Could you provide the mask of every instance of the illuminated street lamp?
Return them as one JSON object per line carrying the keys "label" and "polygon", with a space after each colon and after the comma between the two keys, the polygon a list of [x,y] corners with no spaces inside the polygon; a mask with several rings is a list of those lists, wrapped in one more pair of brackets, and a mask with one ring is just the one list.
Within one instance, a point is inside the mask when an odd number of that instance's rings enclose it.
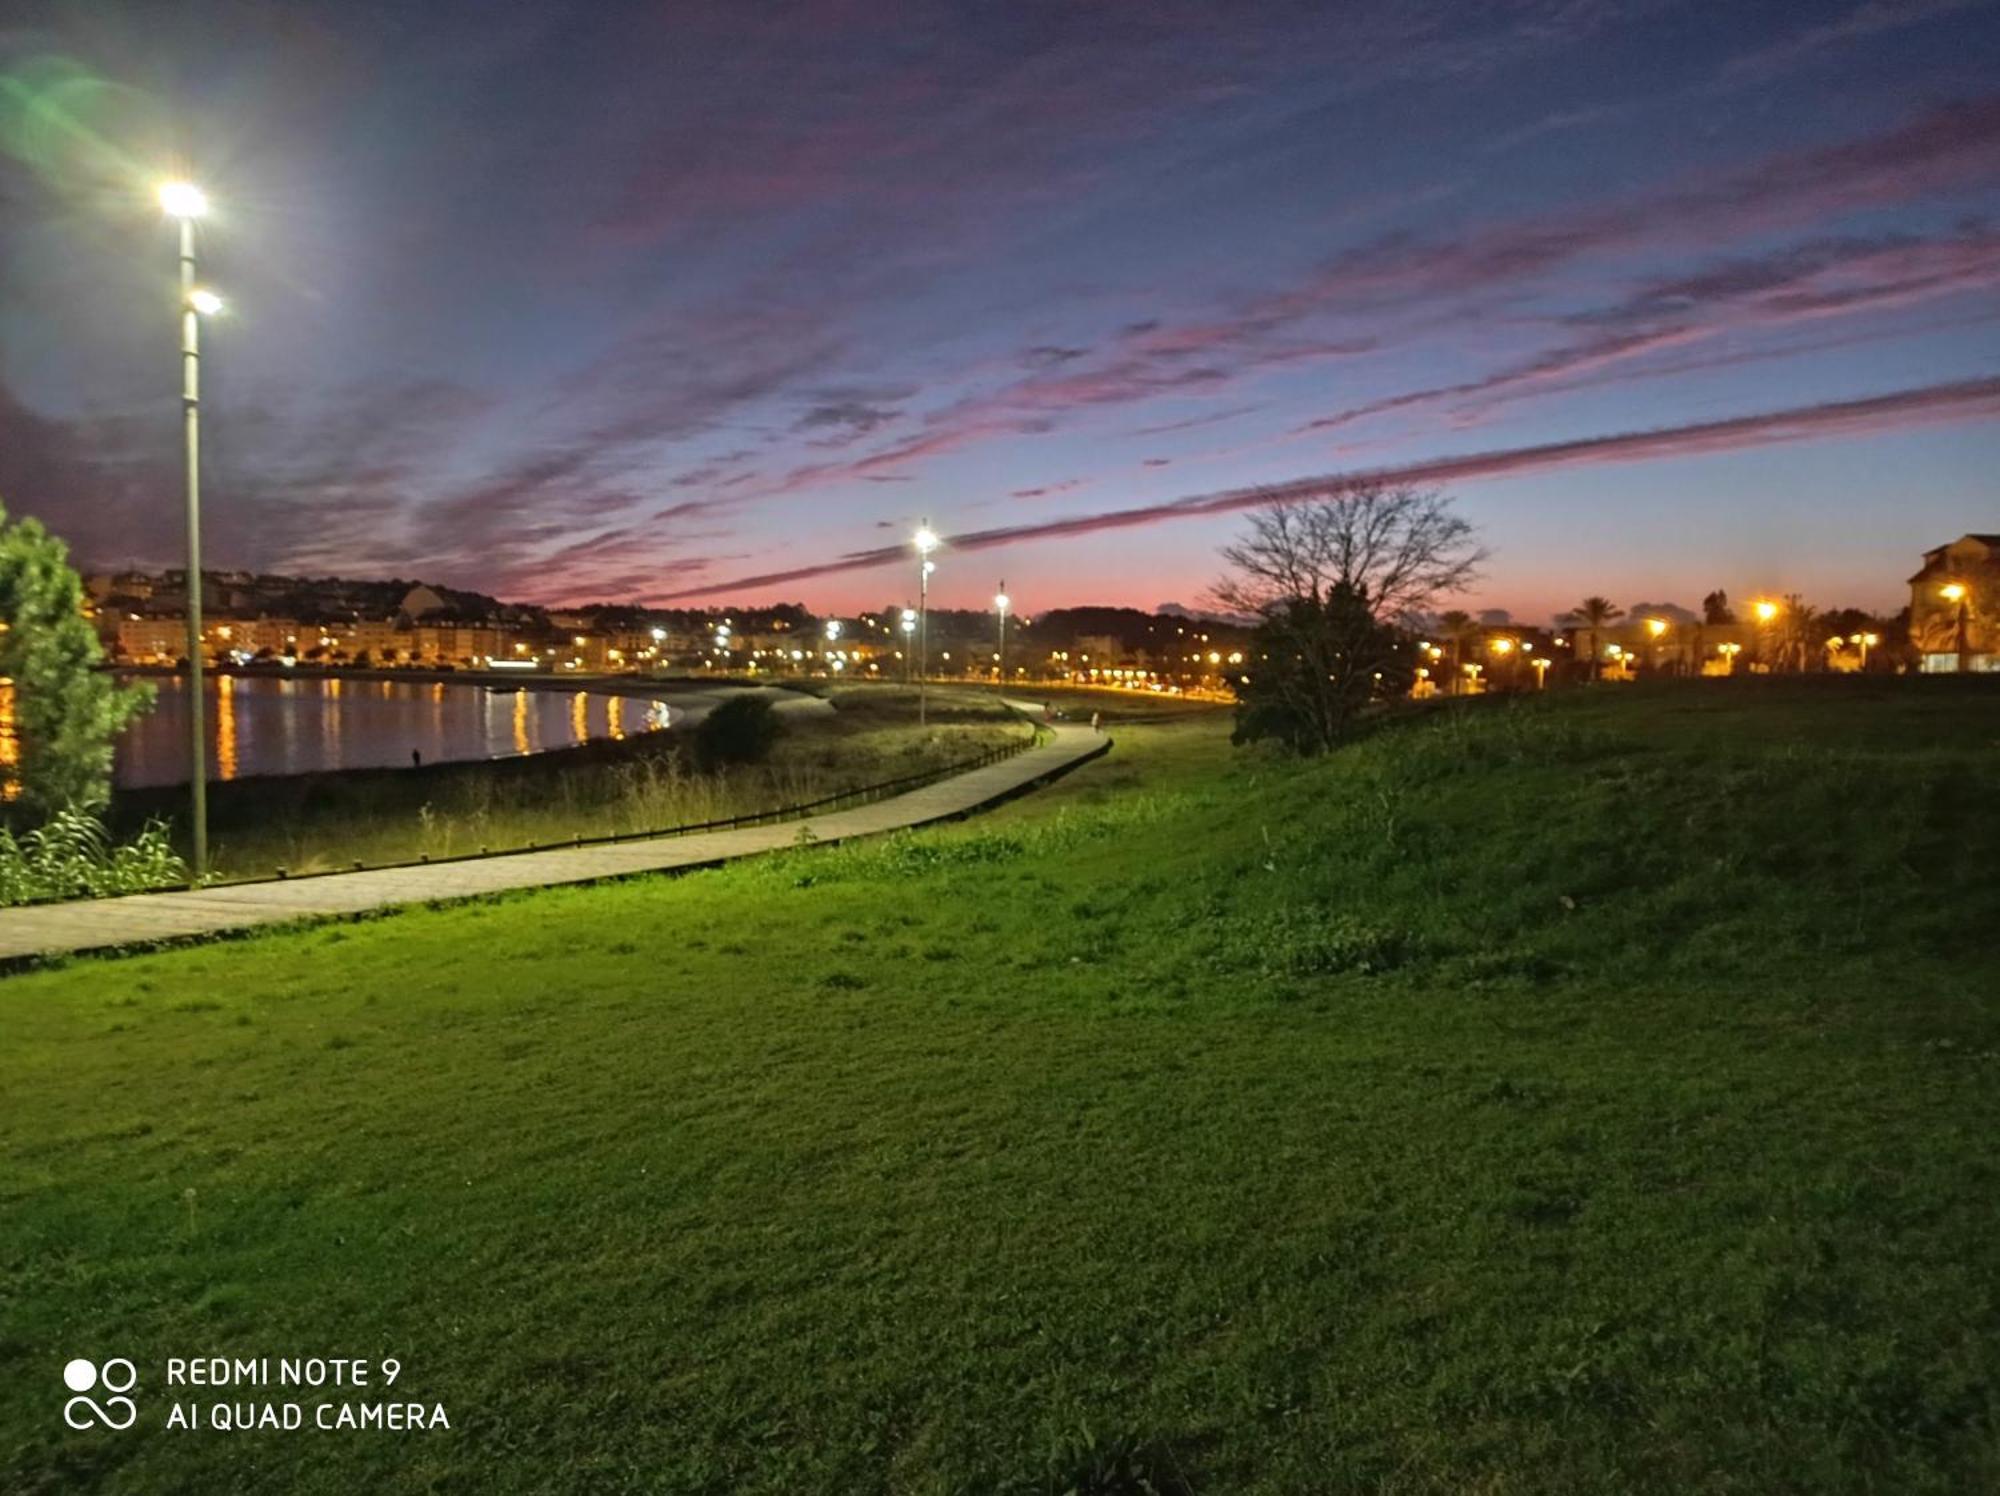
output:
{"label": "illuminated street lamp", "polygon": [[208,210],[209,204],[205,193],[195,184],[184,181],[168,181],[158,187],[158,199],[162,208],[169,216],[185,221],[204,216]]}
{"label": "illuminated street lamp", "polygon": [[1955,606],[1954,632],[1954,646],[1957,657],[1956,668],[1962,674],[1966,669],[1968,608],[1970,595],[1968,587],[1963,582],[1951,581],[1940,587],[1940,595]]}
{"label": "illuminated street lamp", "polygon": [[1765,628],[1776,619],[1780,611],[1779,605],[1767,599],[1760,599],[1753,603],[1755,657],[1760,660],[1765,657]]}
{"label": "illuminated street lamp", "polygon": [[928,579],[936,567],[929,557],[940,543],[937,535],[931,529],[926,518],[913,536],[913,543],[919,555],[920,591],[918,614],[918,671],[920,728],[927,722],[927,686],[928,664],[927,639],[927,601]]}
{"label": "illuminated street lamp", "polygon": [[1879,635],[1873,632],[1865,632],[1854,635],[1852,641],[1859,647],[1860,657],[1860,670],[1865,672],[1867,668],[1868,654],[1870,648],[1879,642]]}
{"label": "illuminated street lamp", "polygon": [[912,668],[912,654],[911,650],[912,638],[918,627],[918,614],[916,610],[906,607],[901,612],[900,627],[905,639],[905,646],[902,652],[904,661],[906,682],[910,679]]}
{"label": "illuminated street lamp", "polygon": [[1650,668],[1658,669],[1660,664],[1660,644],[1671,628],[1668,619],[1658,617],[1649,617],[1643,621],[1652,646],[1649,658]]}
{"label": "illuminated street lamp", "polygon": [[222,300],[211,291],[197,286],[195,278],[194,221],[208,212],[208,199],[199,187],[183,180],[161,184],[157,196],[164,213],[178,221],[187,558],[185,623],[189,671],[188,704],[191,829],[191,878],[198,884],[207,873],[206,757],[201,607],[202,603],[199,480],[199,326],[201,317],[219,314]]}
{"label": "illuminated street lamp", "polygon": [[1000,582],[1000,589],[993,600],[998,616],[997,687],[1004,692],[1005,687],[1006,639],[1006,623],[1011,600],[1006,591],[1004,579]]}
{"label": "illuminated street lamp", "polygon": [[1538,691],[1545,688],[1546,673],[1552,662],[1549,658],[1533,657],[1529,662],[1536,673],[1536,682]]}

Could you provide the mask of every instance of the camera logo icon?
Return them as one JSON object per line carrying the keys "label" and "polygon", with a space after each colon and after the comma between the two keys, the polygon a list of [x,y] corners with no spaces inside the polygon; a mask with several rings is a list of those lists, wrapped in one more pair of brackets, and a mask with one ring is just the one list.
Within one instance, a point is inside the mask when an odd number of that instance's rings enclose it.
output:
{"label": "camera logo icon", "polygon": [[[74,1395],[65,1403],[63,1413],[66,1424],[72,1429],[83,1430],[99,1425],[115,1430],[125,1430],[136,1421],[136,1406],[132,1398],[122,1395],[132,1390],[137,1382],[136,1366],[126,1358],[109,1358],[101,1367],[84,1357],[68,1361],[63,1370],[63,1383]],[[101,1402],[89,1395],[96,1388],[107,1394]]]}

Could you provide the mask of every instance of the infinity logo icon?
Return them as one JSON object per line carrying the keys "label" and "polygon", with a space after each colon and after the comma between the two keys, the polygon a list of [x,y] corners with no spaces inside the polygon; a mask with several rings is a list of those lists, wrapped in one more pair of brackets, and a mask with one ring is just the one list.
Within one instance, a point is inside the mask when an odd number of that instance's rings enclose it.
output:
{"label": "infinity logo icon", "polygon": [[[88,1359],[78,1358],[68,1362],[63,1371],[64,1384],[75,1394],[64,1405],[64,1420],[73,1429],[82,1430],[101,1424],[113,1430],[125,1430],[136,1421],[136,1405],[130,1397],[119,1395],[131,1390],[137,1382],[136,1366],[126,1358],[111,1358],[100,1368]],[[99,1386],[109,1395],[101,1403],[86,1394]]]}

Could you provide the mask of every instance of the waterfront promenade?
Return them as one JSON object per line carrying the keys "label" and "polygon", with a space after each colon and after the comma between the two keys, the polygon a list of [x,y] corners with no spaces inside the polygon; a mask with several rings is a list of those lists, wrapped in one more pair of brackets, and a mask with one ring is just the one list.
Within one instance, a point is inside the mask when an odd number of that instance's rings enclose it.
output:
{"label": "waterfront promenade", "polygon": [[401,906],[648,873],[690,870],[801,844],[838,842],[960,817],[1037,786],[1108,750],[1111,741],[1086,727],[1059,722],[1044,729],[1044,740],[1014,756],[884,800],[819,816],[715,831],[302,878],[0,909],[0,964],[193,939],[318,918],[350,916]]}

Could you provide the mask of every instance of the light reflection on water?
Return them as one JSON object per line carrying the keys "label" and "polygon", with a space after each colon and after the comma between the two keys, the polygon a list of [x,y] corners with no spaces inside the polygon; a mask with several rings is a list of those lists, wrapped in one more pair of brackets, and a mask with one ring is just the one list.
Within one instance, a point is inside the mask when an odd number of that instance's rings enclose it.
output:
{"label": "light reflection on water", "polygon": [[[237,777],[239,772],[235,710],[237,679],[232,676],[223,676],[216,679],[215,750],[213,761],[216,766],[215,778],[230,779]],[[178,744],[185,739],[185,726],[174,741]],[[133,735],[129,730],[126,739]]]}
{"label": "light reflection on water", "polygon": [[15,722],[15,695],[11,680],[0,678],[0,798],[11,800],[18,798],[21,791],[18,775],[20,751]]}
{"label": "light reflection on water", "polygon": [[[206,678],[210,777],[219,779],[351,768],[409,767],[416,752],[424,764],[525,754],[664,726],[669,708],[666,700],[551,691],[490,692],[480,686],[454,683],[349,682],[327,677],[275,678],[217,675]],[[186,775],[186,686],[180,679],[155,679],[156,706],[125,729],[117,747],[116,780],[128,787],[184,782]]]}

